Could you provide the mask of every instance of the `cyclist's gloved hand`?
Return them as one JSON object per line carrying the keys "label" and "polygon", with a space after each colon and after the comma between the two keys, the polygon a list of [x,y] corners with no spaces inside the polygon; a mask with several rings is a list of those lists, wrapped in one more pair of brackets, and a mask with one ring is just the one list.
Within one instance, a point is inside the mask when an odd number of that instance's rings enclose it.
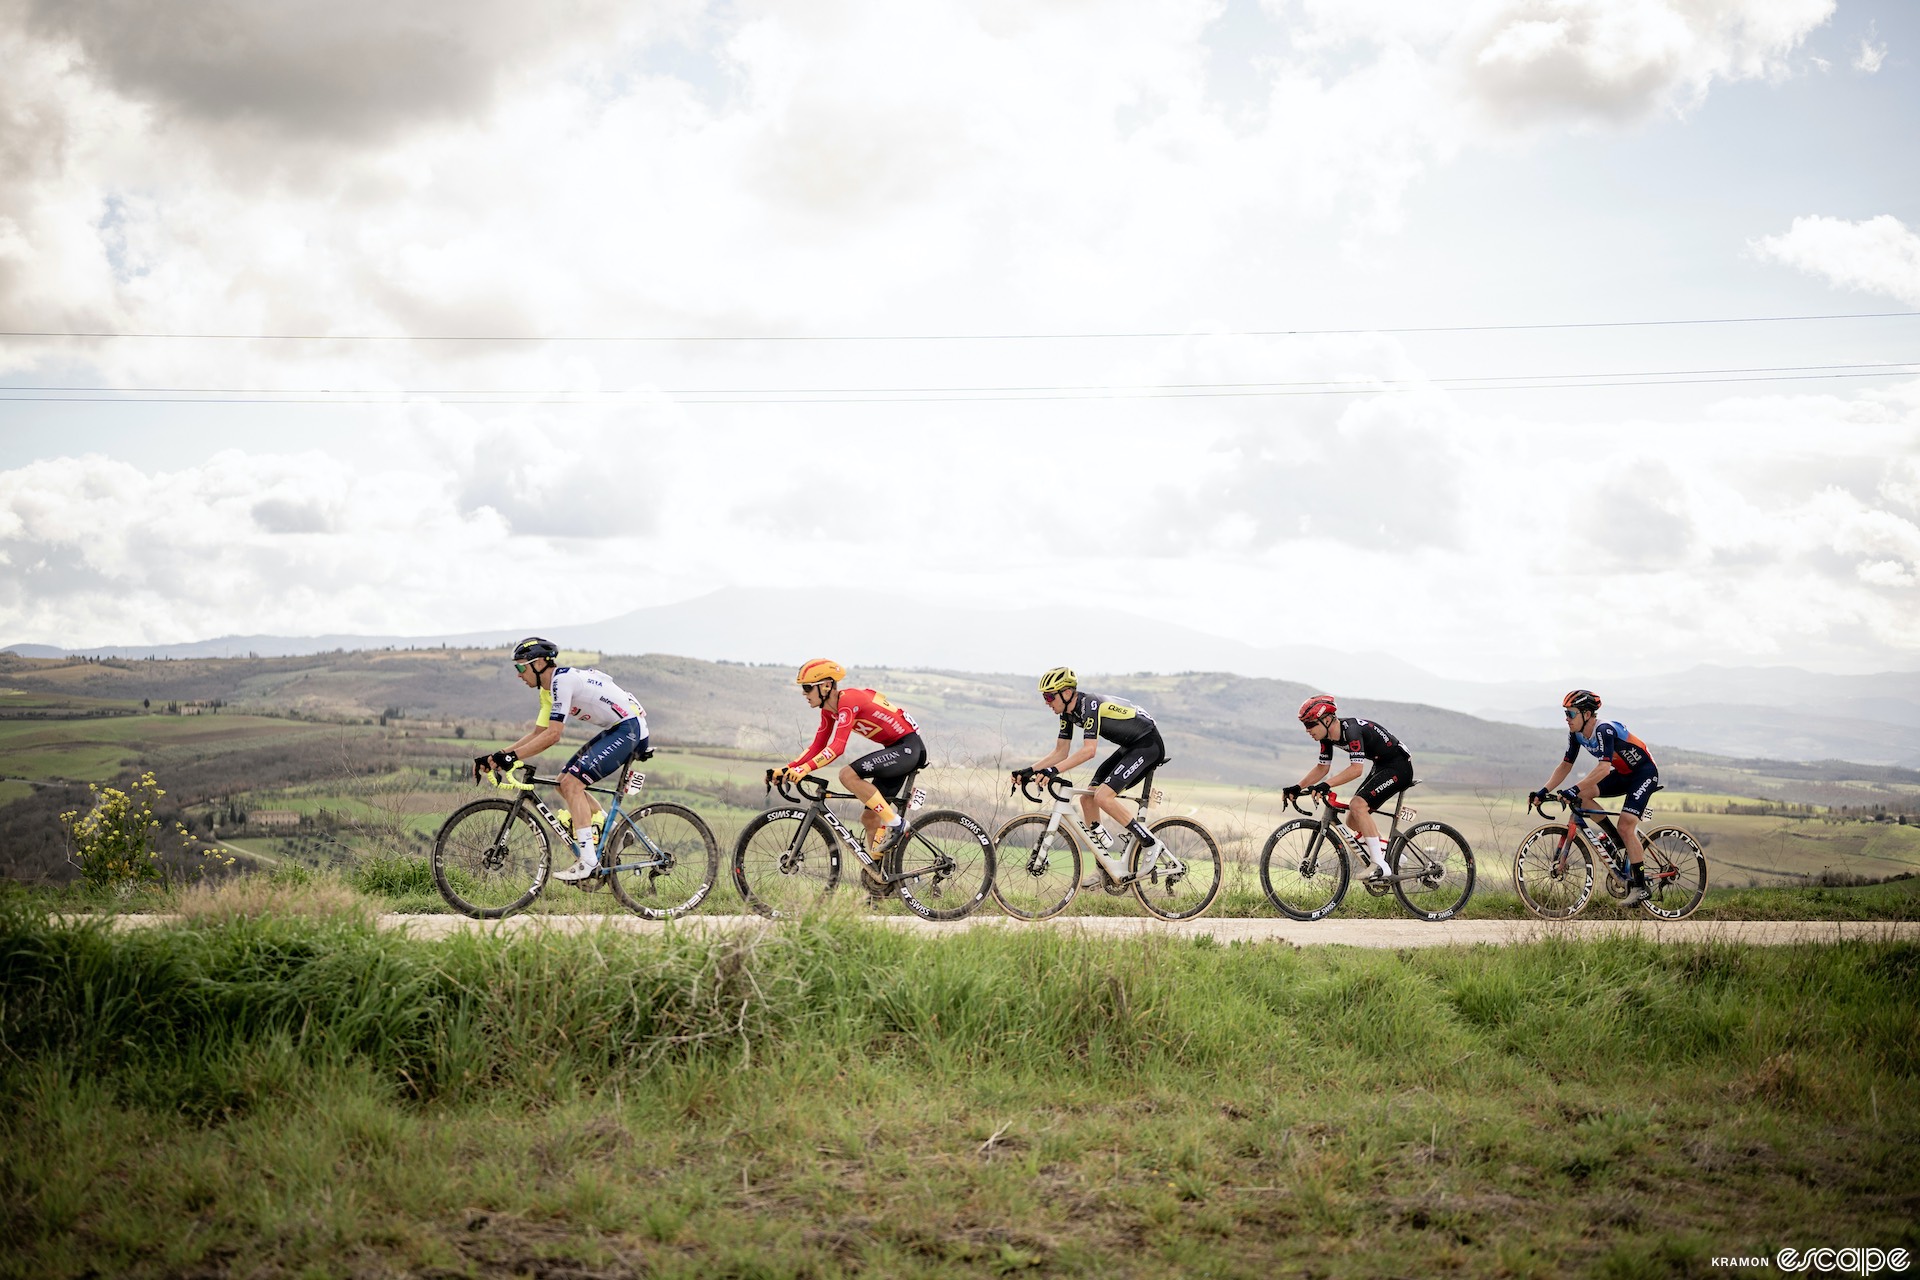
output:
{"label": "cyclist's gloved hand", "polygon": [[1044,768],[1037,770],[1038,775],[1049,779],[1059,776],[1059,770],[1055,767],[1049,766]]}
{"label": "cyclist's gloved hand", "polygon": [[473,778],[477,784],[485,773],[503,771],[512,767],[518,760],[517,754],[510,750],[502,750],[474,758]]}
{"label": "cyclist's gloved hand", "polygon": [[1570,807],[1579,807],[1579,793],[1577,787],[1567,787],[1558,792],[1559,797]]}
{"label": "cyclist's gloved hand", "polygon": [[1302,788],[1297,785],[1291,785],[1284,788],[1281,793],[1284,804],[1292,804],[1302,793]]}
{"label": "cyclist's gloved hand", "polygon": [[807,776],[808,771],[796,765],[790,764],[774,770],[774,779],[777,783],[788,784],[795,783]]}
{"label": "cyclist's gloved hand", "polygon": [[1331,787],[1323,781],[1312,784],[1307,790],[1312,794],[1316,796],[1325,796],[1331,793]]}
{"label": "cyclist's gloved hand", "polygon": [[1023,784],[1030,781],[1034,775],[1035,771],[1031,766],[1026,766],[1011,771],[1011,775],[1016,785]]}
{"label": "cyclist's gloved hand", "polygon": [[1544,787],[1528,793],[1528,799],[1529,809],[1538,807],[1549,799],[1551,793]]}

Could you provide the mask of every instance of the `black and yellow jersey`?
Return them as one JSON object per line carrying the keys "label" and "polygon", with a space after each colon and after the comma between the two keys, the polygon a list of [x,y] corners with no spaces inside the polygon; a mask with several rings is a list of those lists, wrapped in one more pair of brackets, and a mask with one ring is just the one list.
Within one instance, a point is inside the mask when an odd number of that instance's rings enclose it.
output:
{"label": "black and yellow jersey", "polygon": [[1071,740],[1076,726],[1081,729],[1084,741],[1091,742],[1097,737],[1123,747],[1135,745],[1157,732],[1157,724],[1147,712],[1123,700],[1101,697],[1080,690],[1076,709],[1061,714],[1059,737],[1061,741]]}

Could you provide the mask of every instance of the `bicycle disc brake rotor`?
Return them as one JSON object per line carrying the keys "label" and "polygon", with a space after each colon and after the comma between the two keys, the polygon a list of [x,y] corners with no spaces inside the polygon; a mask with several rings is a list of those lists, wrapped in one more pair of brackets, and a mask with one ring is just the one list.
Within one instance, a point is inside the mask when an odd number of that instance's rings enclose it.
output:
{"label": "bicycle disc brake rotor", "polygon": [[488,872],[498,872],[502,870],[509,856],[509,850],[504,839],[493,844],[485,853],[482,858],[482,865]]}
{"label": "bicycle disc brake rotor", "polygon": [[792,875],[801,870],[804,861],[803,856],[791,850],[781,852],[778,862],[779,871],[783,875]]}

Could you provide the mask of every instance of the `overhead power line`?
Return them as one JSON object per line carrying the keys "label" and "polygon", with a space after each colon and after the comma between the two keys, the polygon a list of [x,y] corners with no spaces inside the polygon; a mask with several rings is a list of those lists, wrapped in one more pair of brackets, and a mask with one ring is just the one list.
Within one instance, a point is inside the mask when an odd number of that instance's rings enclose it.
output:
{"label": "overhead power line", "polygon": [[536,344],[585,343],[785,343],[1026,341],[1387,335],[1608,329],[1623,328],[1762,324],[1920,317],[1920,310],[1867,313],[1844,313],[1496,324],[1215,330],[873,334],[692,334],[670,335],[622,334],[595,335],[286,333],[159,332],[149,331],[0,330],[0,339],[124,339],[213,341],[509,343]]}
{"label": "overhead power line", "polygon": [[695,388],[604,391],[349,390],[245,388],[0,386],[0,401],[40,403],[211,404],[402,404],[416,398],[451,404],[532,405],[600,405],[666,398],[681,404],[756,404],[760,405],[946,403],[1113,399],[1157,399],[1377,395],[1439,389],[1455,392],[1572,389],[1837,380],[1920,374],[1920,360],[1911,361],[1793,366],[1381,379],[1111,385],[1107,384],[950,387]]}

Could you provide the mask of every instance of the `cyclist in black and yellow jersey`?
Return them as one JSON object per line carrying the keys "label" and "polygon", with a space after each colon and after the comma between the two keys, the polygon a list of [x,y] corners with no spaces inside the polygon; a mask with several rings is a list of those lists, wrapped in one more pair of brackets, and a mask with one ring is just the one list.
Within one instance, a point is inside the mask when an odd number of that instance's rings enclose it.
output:
{"label": "cyclist in black and yellow jersey", "polygon": [[[1147,712],[1122,700],[1080,691],[1074,671],[1057,666],[1041,676],[1038,687],[1048,708],[1059,714],[1059,735],[1055,750],[1025,769],[1013,771],[1017,782],[1037,774],[1051,776],[1074,769],[1094,757],[1097,739],[1103,738],[1117,747],[1093,772],[1091,793],[1080,798],[1088,829],[1099,841],[1113,838],[1099,823],[1101,813],[1108,815],[1151,848],[1157,840],[1119,800],[1117,795],[1167,758],[1158,725]],[[1110,880],[1123,881],[1129,873],[1126,864],[1099,848],[1093,851]],[[1076,726],[1082,733],[1080,750],[1070,752]]]}

